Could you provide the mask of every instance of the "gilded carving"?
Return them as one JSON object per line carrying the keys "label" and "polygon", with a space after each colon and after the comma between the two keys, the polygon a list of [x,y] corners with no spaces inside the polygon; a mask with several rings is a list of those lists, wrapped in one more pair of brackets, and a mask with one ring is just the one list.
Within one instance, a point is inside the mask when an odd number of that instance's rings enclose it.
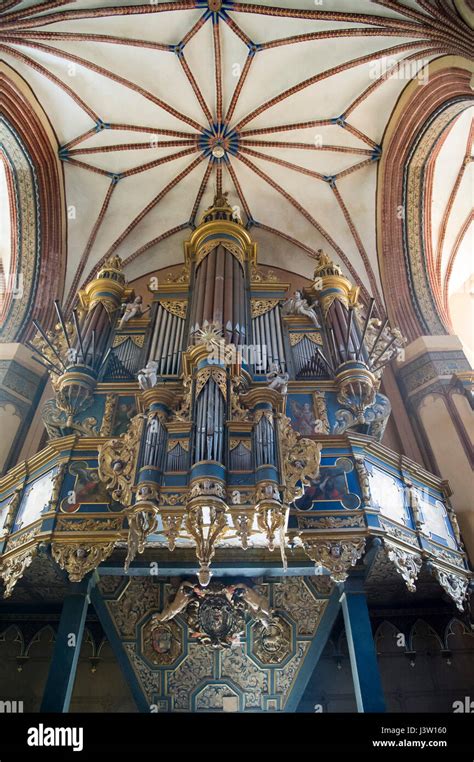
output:
{"label": "gilded carving", "polygon": [[186,529],[194,540],[196,545],[196,556],[200,565],[198,573],[198,578],[201,585],[206,586],[209,582],[211,577],[210,564],[215,552],[215,546],[217,542],[226,532],[228,528],[226,508],[226,504],[220,502],[218,498],[208,498],[205,502],[205,507],[208,514],[208,519],[206,518],[203,507],[199,502],[194,505],[189,504],[185,522]]}
{"label": "gilded carving", "polygon": [[325,393],[322,391],[315,391],[313,394],[313,400],[316,420],[315,429],[315,433],[330,434],[330,426],[327,411],[327,407]]}
{"label": "gilded carving", "polygon": [[251,451],[251,440],[248,438],[230,438],[229,443],[229,451],[231,451],[240,445],[244,447],[249,451]]}
{"label": "gilded carving", "polygon": [[178,538],[183,520],[183,516],[177,513],[171,514],[162,513],[163,530],[168,542],[168,547],[171,552],[175,550],[176,540]]}
{"label": "gilded carving", "polygon": [[142,629],[142,655],[156,666],[166,666],[171,664],[181,655],[183,648],[183,638],[181,628],[174,622],[165,623],[157,622],[153,618],[146,623]]}
{"label": "gilded carving", "polygon": [[169,283],[185,284],[189,283],[190,273],[190,268],[189,263],[186,262],[179,272],[175,273],[171,272],[167,274],[166,282]]}
{"label": "gilded carving", "polygon": [[369,474],[365,464],[365,458],[359,454],[354,454],[354,460],[355,468],[358,476],[362,499],[362,508],[371,508],[371,495]]}
{"label": "gilded carving", "polygon": [[19,552],[2,560],[0,568],[0,575],[3,580],[5,586],[4,597],[7,598],[11,596],[14,588],[18,581],[23,575],[25,571],[31,564],[36,553],[36,547],[29,547],[29,548]]}
{"label": "gilded carving", "polygon": [[20,534],[15,534],[15,536],[9,539],[7,544],[7,548],[8,552],[21,546],[25,544],[31,540],[39,534],[41,530],[41,523],[39,523],[29,529],[28,529]]}
{"label": "gilded carving", "polygon": [[62,532],[74,532],[72,531],[83,532],[110,531],[118,531],[122,528],[123,522],[122,516],[117,518],[92,518],[88,519],[68,518],[59,518],[56,527],[55,531]]}
{"label": "gilded carving", "polygon": [[278,278],[274,271],[270,269],[267,269],[266,272],[261,268],[256,265],[251,265],[251,279],[252,283],[273,282],[278,282]]}
{"label": "gilded carving", "polygon": [[210,495],[225,499],[225,490],[224,486],[221,482],[208,479],[200,479],[193,482],[189,494],[190,499],[202,496]]}
{"label": "gilded carving", "polygon": [[112,347],[115,348],[119,346],[126,341],[129,340],[138,347],[143,347],[145,338],[145,334],[117,334],[114,338],[112,343]]}
{"label": "gilded carving", "polygon": [[327,516],[319,518],[312,516],[302,516],[298,515],[298,526],[300,529],[311,528],[327,528],[332,529],[355,528],[365,528],[366,524],[362,515],[358,516],[345,516],[343,517]]}
{"label": "gilded carving", "polygon": [[320,332],[315,331],[311,332],[289,333],[290,345],[293,347],[297,345],[305,338],[318,345],[322,345],[323,343],[322,337]]}
{"label": "gilded carving", "polygon": [[[285,503],[289,504],[303,493],[304,486],[309,485],[312,479],[318,478],[321,455],[321,445],[311,440],[300,437],[292,427],[290,419],[283,415],[280,419],[279,425],[280,437],[281,467],[284,480],[283,494]],[[299,480],[303,484],[302,488],[296,487]]]}
{"label": "gilded carving", "polygon": [[175,448],[176,446],[180,446],[184,451],[189,452],[189,439],[179,438],[176,439],[170,438],[167,443],[167,452],[169,452]]}
{"label": "gilded carving", "polygon": [[318,628],[321,618],[327,605],[327,601],[317,599],[313,593],[312,593],[303,579],[298,577],[288,577],[274,585],[274,602],[275,608],[287,612],[296,624],[298,634],[304,636],[313,636]]}
{"label": "gilded carving", "polygon": [[156,506],[149,502],[138,502],[127,514],[129,529],[127,541],[127,555],[125,560],[124,569],[127,573],[131,563],[134,559],[137,553],[143,553],[147,536],[155,531],[157,527],[157,510]]}
{"label": "gilded carving", "polygon": [[258,298],[251,298],[251,317],[254,318],[262,315],[268,312],[278,305],[280,300],[277,298],[270,299]]}
{"label": "gilded carving", "polygon": [[125,506],[130,506],[132,499],[132,487],[136,468],[139,446],[144,423],[144,416],[138,415],[132,418],[128,430],[119,438],[110,440],[99,447],[98,452],[99,476],[111,493],[113,498]]}
{"label": "gilded carving", "polygon": [[6,510],[7,513],[3,528],[0,531],[0,540],[6,537],[9,533],[13,525],[15,516],[20,505],[23,492],[23,485],[16,488],[8,503]]}
{"label": "gilded carving", "polygon": [[118,398],[116,394],[107,394],[106,396],[104,410],[100,431],[100,436],[107,437],[112,434],[113,426],[113,420],[117,402]]}
{"label": "gilded carving", "polygon": [[213,366],[208,366],[198,372],[196,380],[195,394],[196,400],[198,397],[202,390],[211,377],[219,388],[225,400],[227,397],[227,391],[226,374],[223,369]]}
{"label": "gilded carving", "polygon": [[183,422],[187,422],[190,420],[192,396],[192,381],[191,377],[185,377],[183,379],[183,398],[179,406],[174,413],[174,418],[179,421]]}
{"label": "gilded carving", "polygon": [[293,651],[291,626],[282,617],[274,616],[270,622],[266,625],[258,623],[254,626],[252,648],[252,653],[262,664],[269,665],[279,664],[287,658]]}
{"label": "gilded carving", "polygon": [[173,506],[183,503],[185,501],[186,495],[183,493],[169,493],[162,491],[160,494],[160,503],[164,505],[168,505]]}
{"label": "gilded carving", "polygon": [[242,549],[245,550],[248,548],[248,542],[251,531],[252,523],[252,517],[245,513],[241,513],[233,517],[234,524],[236,531],[236,533],[240,541]]}
{"label": "gilded carving", "polygon": [[354,566],[361,557],[365,548],[365,538],[360,538],[348,540],[326,540],[302,536],[302,541],[305,552],[314,563],[316,567],[323,567],[329,571],[331,578],[336,582],[343,582],[347,577],[351,566]]}
{"label": "gilded carving", "polygon": [[115,542],[101,543],[65,543],[53,542],[51,546],[51,552],[54,559],[62,569],[66,570],[71,582],[80,582],[86,574],[99,566],[99,564],[112,554]]}
{"label": "gilded carving", "polygon": [[183,300],[164,300],[160,299],[160,303],[163,308],[170,313],[182,319],[186,318],[187,308],[187,299]]}
{"label": "gilded carving", "polygon": [[251,411],[241,405],[239,390],[241,383],[239,376],[234,376],[231,381],[230,403],[231,405],[231,419],[235,421],[246,421],[251,419]]}

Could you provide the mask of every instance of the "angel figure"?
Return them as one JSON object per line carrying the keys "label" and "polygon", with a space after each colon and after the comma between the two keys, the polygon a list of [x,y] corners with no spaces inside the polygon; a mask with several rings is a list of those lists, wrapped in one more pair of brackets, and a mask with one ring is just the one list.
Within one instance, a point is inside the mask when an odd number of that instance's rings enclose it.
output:
{"label": "angel figure", "polygon": [[195,591],[195,586],[190,583],[191,582],[184,581],[179,587],[173,600],[165,607],[161,613],[155,614],[152,618],[152,622],[164,622],[169,621],[186,609]]}
{"label": "angel figure", "polygon": [[273,618],[273,613],[269,606],[268,601],[255,590],[242,583],[238,583],[235,587],[235,590],[245,602],[251,611],[254,618],[266,629],[270,624]]}
{"label": "angel figure", "polygon": [[145,367],[138,372],[137,377],[140,389],[145,390],[152,388],[156,386],[158,377],[157,373],[158,367],[158,362],[150,360]]}
{"label": "angel figure", "polygon": [[313,435],[316,430],[318,421],[316,420],[310,403],[306,402],[302,404],[292,399],[290,402],[290,408],[293,427],[297,432],[303,435]]}
{"label": "angel figure", "polygon": [[120,320],[119,327],[123,328],[125,323],[129,322],[132,319],[141,317],[150,310],[149,305],[144,311],[142,308],[143,298],[139,295],[131,302],[121,304],[124,312]]}
{"label": "angel figure", "polygon": [[282,306],[282,315],[301,315],[305,317],[308,317],[316,328],[320,328],[319,322],[315,311],[313,307],[309,305],[308,301],[304,298],[303,294],[300,290],[296,290],[293,296],[285,301]]}
{"label": "angel figure", "polygon": [[270,370],[266,377],[270,381],[269,388],[279,392],[283,395],[287,393],[289,377],[288,373],[282,371],[277,363],[271,363]]}

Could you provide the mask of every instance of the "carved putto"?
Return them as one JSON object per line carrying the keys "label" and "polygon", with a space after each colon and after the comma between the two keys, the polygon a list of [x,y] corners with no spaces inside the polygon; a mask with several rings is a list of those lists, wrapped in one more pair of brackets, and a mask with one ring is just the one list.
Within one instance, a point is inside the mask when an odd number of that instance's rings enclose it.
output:
{"label": "carved putto", "polygon": [[320,327],[316,312],[304,297],[302,291],[296,290],[293,295],[282,304],[282,315],[299,315],[308,318],[316,328]]}

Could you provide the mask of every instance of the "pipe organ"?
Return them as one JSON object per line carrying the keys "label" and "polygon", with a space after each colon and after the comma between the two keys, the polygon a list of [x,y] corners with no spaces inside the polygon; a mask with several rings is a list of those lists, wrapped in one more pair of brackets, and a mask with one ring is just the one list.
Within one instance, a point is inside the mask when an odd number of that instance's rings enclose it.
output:
{"label": "pipe organ", "polygon": [[[257,246],[223,195],[217,196],[184,246],[184,266],[180,275],[156,282],[147,310],[126,282],[119,257],[109,259],[79,295],[78,308],[67,318],[56,303],[59,324],[47,333],[37,324],[38,335],[30,346],[51,375],[55,398],[46,403],[43,417],[51,442],[69,441],[73,466],[63,463],[56,504],[61,505],[72,490],[80,512],[94,488],[102,499],[108,494],[114,513],[102,526],[115,527],[92,553],[89,532],[85,549],[76,523],[74,533],[54,541],[54,555],[77,578],[112,553],[116,543],[126,544],[126,569],[149,547],[192,555],[201,587],[209,584],[216,555],[222,560],[227,548],[247,554],[279,551],[281,568],[287,570],[287,548],[314,561],[314,565],[340,582],[364,552],[366,538],[383,536],[390,520],[376,502],[378,493],[398,500],[404,547],[410,547],[408,535],[423,532],[423,516],[443,510],[446,497],[434,476],[414,473],[412,466],[379,445],[391,406],[379,389],[384,366],[396,358],[404,342],[400,333],[374,314],[374,302],[361,306],[358,291],[326,254],[319,251],[313,281],[302,291],[289,292],[289,285],[257,265]],[[464,582],[459,533],[451,513],[446,543],[459,556],[452,569],[446,555],[443,562]],[[416,496],[426,482],[431,485],[430,498]],[[59,527],[72,516],[66,504]],[[82,485],[83,472],[92,476]],[[432,552],[426,539],[423,552]],[[436,531],[446,525],[437,520]]]}

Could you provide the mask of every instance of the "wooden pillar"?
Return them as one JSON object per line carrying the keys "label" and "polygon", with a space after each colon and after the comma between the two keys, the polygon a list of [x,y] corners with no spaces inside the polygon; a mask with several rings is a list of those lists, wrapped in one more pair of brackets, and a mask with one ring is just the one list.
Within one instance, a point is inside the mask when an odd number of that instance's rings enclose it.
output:
{"label": "wooden pillar", "polygon": [[95,583],[95,576],[93,575],[79,583],[71,585],[69,594],[64,599],[55,646],[40,710],[42,712],[68,712],[72,694],[81,647],[87,611],[90,600],[90,593]]}
{"label": "wooden pillar", "polygon": [[351,667],[357,706],[359,712],[385,712],[385,703],[375,647],[362,577],[350,577],[342,586],[341,602],[349,650]]}

